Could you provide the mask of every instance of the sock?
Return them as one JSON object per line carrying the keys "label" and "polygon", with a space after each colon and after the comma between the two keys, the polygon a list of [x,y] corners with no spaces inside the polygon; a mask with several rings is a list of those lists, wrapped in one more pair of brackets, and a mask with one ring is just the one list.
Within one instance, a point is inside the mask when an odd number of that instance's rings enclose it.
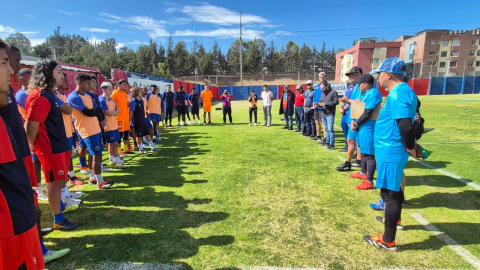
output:
{"label": "sock", "polygon": [[56,214],[52,215],[54,216],[54,223],[58,224],[59,223],[65,220],[65,218],[63,214],[64,213],[58,213],[60,214]]}
{"label": "sock", "polygon": [[45,256],[47,254],[48,250],[44,244],[44,243],[42,240],[40,243],[42,251],[42,254]]}
{"label": "sock", "polygon": [[65,193],[67,197],[70,193],[68,189],[68,185],[66,182],[65,187]]}
{"label": "sock", "polygon": [[103,177],[100,173],[99,175],[95,175],[95,177],[97,181],[97,185],[100,185],[104,182]]}
{"label": "sock", "polygon": [[117,163],[117,164],[122,163],[122,159],[121,161],[120,156],[116,157],[115,158],[115,159]]}
{"label": "sock", "polygon": [[73,171],[69,171],[68,174],[69,177],[75,177],[75,172]]}
{"label": "sock", "polygon": [[152,141],[150,142],[149,143],[150,148],[151,146],[151,149],[155,149],[154,143]]}
{"label": "sock", "polygon": [[65,200],[66,196],[66,192],[65,189],[67,188],[62,188],[61,191],[61,199],[62,201]]}
{"label": "sock", "polygon": [[90,179],[89,177],[90,180],[95,179],[95,174],[92,169],[90,172]]}
{"label": "sock", "polygon": [[109,157],[109,161],[112,162],[116,161],[115,160],[115,157],[111,155]]}
{"label": "sock", "polygon": [[43,196],[43,190],[41,184],[38,184],[37,188],[36,186],[35,189],[36,191],[39,196]]}
{"label": "sock", "polygon": [[101,170],[103,170],[104,169],[103,164],[102,162],[101,166]]}
{"label": "sock", "polygon": [[79,161],[82,168],[87,167],[86,158],[79,158]]}
{"label": "sock", "polygon": [[63,212],[64,211],[66,207],[64,203],[63,202],[62,200],[60,203],[61,208],[61,212]]}
{"label": "sock", "polygon": [[142,151],[143,149],[143,145],[141,143],[139,146],[139,150]]}

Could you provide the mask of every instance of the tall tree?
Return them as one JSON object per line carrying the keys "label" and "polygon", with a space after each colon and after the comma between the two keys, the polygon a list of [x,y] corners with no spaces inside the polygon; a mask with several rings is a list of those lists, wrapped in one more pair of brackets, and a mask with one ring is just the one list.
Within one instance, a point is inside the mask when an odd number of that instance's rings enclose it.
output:
{"label": "tall tree", "polygon": [[22,54],[23,55],[30,55],[32,48],[30,40],[22,33],[18,32],[15,33],[10,35],[5,39],[5,41],[14,46],[18,47]]}

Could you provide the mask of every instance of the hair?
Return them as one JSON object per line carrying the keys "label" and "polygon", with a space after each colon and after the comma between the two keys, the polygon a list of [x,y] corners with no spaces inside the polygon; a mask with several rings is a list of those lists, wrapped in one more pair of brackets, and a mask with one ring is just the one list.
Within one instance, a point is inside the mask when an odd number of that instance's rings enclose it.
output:
{"label": "hair", "polygon": [[167,84],[166,86],[171,86],[171,84]]}
{"label": "hair", "polygon": [[141,89],[139,88],[141,87],[135,86],[132,88],[132,97],[137,97],[139,94]]}
{"label": "hair", "polygon": [[103,81],[100,87],[102,90],[106,90],[108,87],[112,87],[112,84],[108,82],[105,81],[104,83]]}
{"label": "hair", "polygon": [[326,76],[326,73],[325,72],[321,72],[317,75],[320,76],[322,76],[320,75]]}
{"label": "hair", "polygon": [[68,75],[64,72],[62,72],[62,73],[64,77]]}
{"label": "hair", "polygon": [[122,84],[123,82],[127,82],[123,79],[119,79],[116,83],[118,85]]}
{"label": "hair", "polygon": [[181,84],[179,87],[179,90],[183,90],[184,88]]}
{"label": "hair", "polygon": [[332,90],[331,87],[330,87],[328,82],[324,81],[320,84],[322,85],[326,87],[327,87],[327,88],[329,91]]}
{"label": "hair", "polygon": [[23,76],[28,74],[32,74],[32,70],[28,68],[24,68],[19,71],[17,77],[19,81]]}
{"label": "hair", "polygon": [[268,89],[268,85],[263,85],[263,87],[267,87]]}
{"label": "hair", "polygon": [[55,79],[53,75],[53,71],[59,63],[49,59],[39,59],[36,63],[33,69],[32,74],[29,85],[28,89],[43,89],[47,91],[53,91],[55,87]]}
{"label": "hair", "polygon": [[90,75],[90,78],[96,80],[97,82],[97,79],[95,75]]}
{"label": "hair", "polygon": [[75,81],[76,83],[91,80],[91,76],[88,74],[81,72],[79,73],[77,73],[75,77]]}
{"label": "hair", "polygon": [[0,49],[9,50],[11,48],[9,44],[2,39],[0,37]]}
{"label": "hair", "polygon": [[13,45],[10,45],[10,49],[11,51],[15,51],[20,52],[20,49],[17,47]]}
{"label": "hair", "polygon": [[191,91],[196,90],[196,89],[197,88],[193,87],[192,86]]}

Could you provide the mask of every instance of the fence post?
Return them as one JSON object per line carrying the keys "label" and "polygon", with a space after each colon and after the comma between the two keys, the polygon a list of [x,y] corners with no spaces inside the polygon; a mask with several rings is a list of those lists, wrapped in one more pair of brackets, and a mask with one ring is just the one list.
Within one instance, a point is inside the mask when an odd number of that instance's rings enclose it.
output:
{"label": "fence post", "polygon": [[446,91],[447,77],[444,77],[443,90],[442,96],[443,94],[444,96]]}
{"label": "fence post", "polygon": [[430,95],[431,89],[432,77],[430,77],[429,80],[428,90],[427,95]]}
{"label": "fence post", "polygon": [[462,81],[462,85],[461,94],[463,95],[464,94],[465,82],[466,77],[464,75]]}

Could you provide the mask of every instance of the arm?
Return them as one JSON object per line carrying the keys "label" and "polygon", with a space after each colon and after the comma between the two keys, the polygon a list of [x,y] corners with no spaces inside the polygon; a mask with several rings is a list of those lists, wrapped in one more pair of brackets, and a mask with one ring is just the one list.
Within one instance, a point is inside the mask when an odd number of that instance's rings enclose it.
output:
{"label": "arm", "polygon": [[399,129],[402,139],[403,142],[407,150],[413,150],[415,146],[415,132],[414,125],[411,119],[409,118],[404,118],[400,119],[396,119],[397,124],[398,122]]}
{"label": "arm", "polygon": [[73,108],[67,103],[65,103],[61,105],[60,108],[63,114],[70,115],[72,114],[73,110]]}
{"label": "arm", "polygon": [[369,109],[365,109],[363,113],[357,121],[356,123],[355,121],[355,126],[358,127],[365,123],[367,121],[368,121],[372,114],[374,110]]}
{"label": "arm", "polygon": [[333,94],[332,100],[325,103],[326,106],[334,106],[339,104],[338,95],[335,91]]}
{"label": "arm", "polygon": [[35,121],[27,120],[25,126],[26,124],[26,133],[28,142],[31,148],[35,145],[36,137],[37,137],[39,128],[40,122]]}

